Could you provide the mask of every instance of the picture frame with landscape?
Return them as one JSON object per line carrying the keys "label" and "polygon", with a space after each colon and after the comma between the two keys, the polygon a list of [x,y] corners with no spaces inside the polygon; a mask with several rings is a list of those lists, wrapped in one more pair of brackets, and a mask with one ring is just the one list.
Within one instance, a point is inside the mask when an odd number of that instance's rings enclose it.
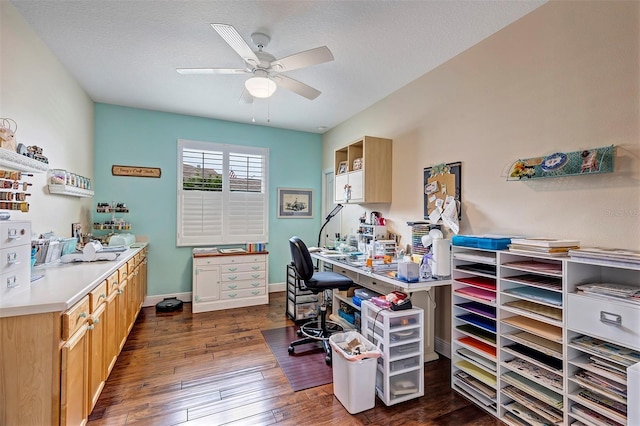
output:
{"label": "picture frame with landscape", "polygon": [[313,210],[314,206],[313,195],[313,189],[305,188],[278,188],[277,205],[278,207],[277,218],[313,218]]}

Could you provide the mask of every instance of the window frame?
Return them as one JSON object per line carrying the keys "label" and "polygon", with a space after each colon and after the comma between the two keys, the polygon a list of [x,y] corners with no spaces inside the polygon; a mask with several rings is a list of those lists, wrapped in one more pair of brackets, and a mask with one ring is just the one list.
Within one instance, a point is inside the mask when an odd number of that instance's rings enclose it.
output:
{"label": "window frame", "polygon": [[[177,144],[176,241],[176,247],[192,246],[233,245],[260,242],[268,242],[269,194],[268,174],[269,158],[269,149],[261,147],[179,139]],[[222,152],[222,158],[222,191],[183,190],[184,175],[183,156],[185,149],[209,152]],[[230,189],[231,174],[235,179],[237,170],[231,171],[229,158],[234,154],[253,156],[258,156],[261,163],[261,191],[239,191]],[[208,235],[206,222],[198,223],[198,221],[187,223],[185,217],[189,214],[184,205],[189,201],[198,202],[200,196],[202,205],[201,213],[204,217],[208,209],[207,205],[212,206],[219,202],[219,212],[215,211],[218,206],[209,211],[214,217],[215,230]],[[190,232],[184,229],[194,224],[203,228],[196,233]],[[247,169],[239,171],[240,179],[250,173],[250,164]],[[257,232],[246,232],[253,229]],[[198,206],[194,212],[198,214]]]}

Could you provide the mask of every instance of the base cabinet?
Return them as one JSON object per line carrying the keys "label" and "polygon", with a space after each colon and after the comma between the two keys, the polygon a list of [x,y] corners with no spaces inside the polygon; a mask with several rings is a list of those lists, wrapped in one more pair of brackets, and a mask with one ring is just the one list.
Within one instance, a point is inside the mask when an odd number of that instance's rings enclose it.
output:
{"label": "base cabinet", "polygon": [[89,385],[88,412],[93,409],[97,401],[104,386],[107,376],[105,364],[106,354],[106,327],[107,323],[106,318],[106,304],[102,303],[95,311],[92,311],[88,333],[88,352],[89,356],[88,363],[88,387]]}
{"label": "base cabinet", "polygon": [[192,312],[197,313],[222,309],[250,306],[268,303],[268,255],[265,251],[261,253],[246,253],[234,255],[214,254],[194,254],[193,259],[192,284]]}
{"label": "base cabinet", "polygon": [[88,386],[89,339],[87,333],[88,326],[85,324],[65,343],[62,349],[61,370],[61,390],[60,394],[61,406],[60,417],[62,425],[82,425],[86,424],[88,416],[89,395]]}
{"label": "base cabinet", "polygon": [[[124,264],[66,311],[23,315],[0,318],[0,425],[84,425],[100,394],[140,309],[143,300],[146,295],[146,272],[140,275],[140,279],[133,278],[134,285],[128,286],[128,265]],[[131,267],[135,270],[139,267],[146,268],[146,247]],[[129,288],[136,288],[136,293],[129,292]]]}

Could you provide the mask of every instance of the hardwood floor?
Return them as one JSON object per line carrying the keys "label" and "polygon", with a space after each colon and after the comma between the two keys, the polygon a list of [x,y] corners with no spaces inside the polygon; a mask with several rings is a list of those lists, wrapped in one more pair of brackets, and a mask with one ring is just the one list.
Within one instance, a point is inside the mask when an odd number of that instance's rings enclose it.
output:
{"label": "hardwood floor", "polygon": [[286,294],[271,293],[269,305],[192,314],[190,303],[185,303],[182,311],[170,313],[156,313],[154,306],[142,310],[96,405],[90,417],[88,425],[204,425],[390,425],[498,425],[503,424],[449,389],[450,362],[445,358],[425,364],[425,397],[387,407],[376,398],[376,408],[351,416],[333,395],[333,388],[330,384],[297,392],[293,392],[261,334],[262,329],[276,328],[294,324],[285,317]]}

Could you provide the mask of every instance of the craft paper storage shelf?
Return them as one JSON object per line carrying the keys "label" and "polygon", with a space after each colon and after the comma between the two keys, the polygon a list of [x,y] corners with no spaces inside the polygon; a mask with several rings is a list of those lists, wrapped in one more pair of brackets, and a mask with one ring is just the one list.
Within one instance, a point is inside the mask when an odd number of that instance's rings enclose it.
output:
{"label": "craft paper storage shelf", "polygon": [[534,179],[609,173],[613,172],[614,166],[615,146],[609,146],[565,153],[557,152],[550,155],[517,160],[510,168],[507,178],[508,181],[524,181]]}

